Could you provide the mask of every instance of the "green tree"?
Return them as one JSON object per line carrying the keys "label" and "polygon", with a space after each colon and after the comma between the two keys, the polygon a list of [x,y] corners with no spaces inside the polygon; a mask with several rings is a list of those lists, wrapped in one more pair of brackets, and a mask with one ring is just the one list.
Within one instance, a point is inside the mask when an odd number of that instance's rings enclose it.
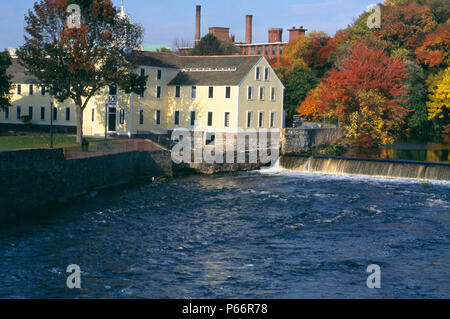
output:
{"label": "green tree", "polygon": [[409,136],[415,137],[413,136],[427,135],[432,133],[431,130],[432,128],[428,120],[428,116],[426,103],[428,99],[427,94],[427,87],[425,84],[425,76],[422,68],[414,62],[408,60],[407,64],[409,77],[405,84],[406,84],[409,96],[408,101],[403,104],[406,108],[413,111],[407,114],[404,126]]}
{"label": "green tree", "polygon": [[200,56],[209,55],[226,55],[239,54],[240,50],[234,44],[227,42],[222,41],[218,39],[210,33],[201,38],[199,42],[196,44],[195,48],[191,51],[191,55],[202,55]]}
{"label": "green tree", "polygon": [[[16,52],[21,62],[33,76],[37,78],[40,85],[46,87],[50,95],[61,102],[71,98],[76,105],[77,137],[77,142],[82,143],[82,132],[83,112],[91,98],[110,85],[115,85],[126,93],[143,93],[147,77],[138,75],[135,71],[138,64],[138,52],[132,49],[139,47],[142,40],[143,30],[140,25],[132,24],[129,18],[112,5],[110,0],[42,0],[34,3],[33,10],[29,10],[25,17],[26,27],[25,44]],[[67,12],[68,4],[77,4],[81,9],[80,25],[73,25],[68,23],[67,18],[72,14]]]}
{"label": "green tree", "polygon": [[0,52],[0,110],[10,105],[10,91],[13,86],[11,80],[11,76],[8,75],[7,72],[8,67],[11,65],[11,59],[8,51]]}
{"label": "green tree", "polygon": [[286,121],[286,125],[291,125],[294,115],[295,115],[297,106],[301,104],[306,97],[309,91],[315,88],[319,83],[319,79],[317,76],[315,71],[309,68],[305,68],[300,66],[297,66],[290,72],[286,75],[284,83],[285,87],[284,103],[284,107],[287,116]]}

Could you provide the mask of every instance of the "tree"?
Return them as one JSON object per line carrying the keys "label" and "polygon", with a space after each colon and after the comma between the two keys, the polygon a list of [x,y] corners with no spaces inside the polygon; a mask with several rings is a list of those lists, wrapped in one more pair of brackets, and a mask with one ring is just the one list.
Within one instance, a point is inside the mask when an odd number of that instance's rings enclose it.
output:
{"label": "tree", "polygon": [[[348,55],[343,58],[340,64],[340,68],[330,71],[328,78],[324,79],[320,88],[318,108],[319,113],[326,113],[331,112],[341,120],[347,128],[363,123],[367,119],[358,115],[364,110],[369,110],[376,119],[382,120],[386,123],[366,126],[373,129],[369,135],[372,142],[376,144],[387,140],[395,135],[397,124],[402,124],[404,116],[409,112],[401,103],[405,103],[408,96],[405,83],[408,77],[404,59],[392,59],[382,50],[369,49],[365,43],[357,43],[351,47]],[[377,129],[382,125],[388,135],[381,134]]]}
{"label": "tree", "polygon": [[308,66],[304,58],[308,49],[309,42],[309,38],[305,36],[299,36],[296,40],[289,43],[285,46],[283,56],[289,63],[289,68],[294,68],[298,66],[305,68]]}
{"label": "tree", "polygon": [[429,102],[427,102],[428,112],[428,117],[430,120],[435,119],[441,121],[445,125],[449,123],[450,103],[450,67],[434,75],[431,75],[427,82],[429,86]]}
{"label": "tree", "polygon": [[309,91],[313,89],[317,86],[319,82],[319,78],[317,77],[316,72],[308,68],[297,66],[292,71],[287,74],[284,84],[285,85],[284,106],[287,116],[286,124],[289,125],[292,123],[293,117],[296,111],[297,106],[301,104],[306,97]]}
{"label": "tree", "polygon": [[421,46],[417,48],[415,52],[418,59],[424,64],[430,67],[441,66],[448,66],[450,61],[449,47],[450,43],[450,22],[445,22],[447,23],[442,24],[434,31],[428,34],[425,38]]}
{"label": "tree", "polygon": [[409,77],[406,82],[409,97],[403,106],[412,111],[405,117],[405,131],[409,131],[408,134],[418,135],[422,135],[430,133],[431,128],[429,124],[426,103],[428,99],[427,94],[427,88],[425,84],[425,78],[423,70],[419,65],[409,60],[407,63]]}
{"label": "tree", "polygon": [[[142,40],[143,31],[141,26],[132,23],[126,15],[115,7],[110,0],[42,0],[34,3],[34,8],[25,16],[26,28],[25,43],[16,53],[27,70],[38,79],[40,85],[46,87],[50,95],[60,102],[72,99],[76,105],[77,123],[77,142],[81,144],[82,136],[83,112],[91,98],[109,85],[115,85],[127,94],[133,92],[139,94],[144,91],[147,77],[138,75],[135,71],[138,64],[138,52],[133,49],[138,48]],[[68,17],[72,14],[66,10],[70,4],[78,5],[81,10],[80,25],[68,23]]]}
{"label": "tree", "polygon": [[13,85],[11,78],[12,77],[7,74],[7,70],[11,64],[11,59],[8,51],[0,52],[0,110],[11,105],[10,98],[10,90],[12,89]]}
{"label": "tree", "polygon": [[201,38],[194,48],[191,52],[191,55],[198,55],[202,56],[207,55],[228,55],[239,54],[240,50],[234,44],[227,42],[222,41],[218,39],[210,33]]}
{"label": "tree", "polygon": [[299,115],[302,116],[306,116],[311,119],[316,120],[320,115],[318,109],[319,99],[320,89],[321,91],[320,84],[319,86],[309,92],[303,102],[298,106],[296,110]]}

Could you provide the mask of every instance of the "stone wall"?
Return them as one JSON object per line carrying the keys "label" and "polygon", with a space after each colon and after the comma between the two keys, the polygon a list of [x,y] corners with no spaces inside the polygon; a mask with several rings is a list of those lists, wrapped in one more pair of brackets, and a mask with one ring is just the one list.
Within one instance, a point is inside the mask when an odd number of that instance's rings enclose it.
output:
{"label": "stone wall", "polygon": [[146,152],[130,152],[82,159],[66,160],[61,149],[53,150],[35,150],[0,152],[0,218],[10,215],[15,215],[23,211],[54,203],[63,203],[69,200],[89,193],[93,191],[122,185],[146,182],[159,177],[172,176],[172,164],[170,153],[166,151]]}
{"label": "stone wall", "polygon": [[334,128],[312,128],[308,129],[296,128],[287,128],[283,130],[280,138],[281,148],[281,155],[299,155],[306,152],[313,146],[315,146],[332,143],[342,137],[343,134],[341,130]]}

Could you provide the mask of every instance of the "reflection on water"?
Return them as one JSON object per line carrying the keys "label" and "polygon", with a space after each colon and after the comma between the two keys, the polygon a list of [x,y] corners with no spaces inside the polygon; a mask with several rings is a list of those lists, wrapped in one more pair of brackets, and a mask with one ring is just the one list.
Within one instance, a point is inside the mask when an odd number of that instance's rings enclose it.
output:
{"label": "reflection on water", "polygon": [[[214,176],[192,176],[120,191],[78,201],[59,211],[57,216],[0,230],[0,298],[240,298],[319,298],[326,297],[383,298],[387,297],[416,298],[448,297],[449,279],[450,183],[432,183],[425,185],[415,182],[302,173],[287,173],[266,171]],[[82,290],[66,289],[66,269],[69,264],[79,264],[82,272]],[[366,284],[366,267],[374,262],[382,268],[382,289],[367,289]]]}
{"label": "reflection on water", "polygon": [[442,143],[398,143],[391,145],[382,146],[379,150],[375,151],[370,150],[365,152],[358,151],[354,151],[347,155],[354,157],[373,158],[383,159],[400,160],[422,161],[437,162],[450,162],[450,145]]}

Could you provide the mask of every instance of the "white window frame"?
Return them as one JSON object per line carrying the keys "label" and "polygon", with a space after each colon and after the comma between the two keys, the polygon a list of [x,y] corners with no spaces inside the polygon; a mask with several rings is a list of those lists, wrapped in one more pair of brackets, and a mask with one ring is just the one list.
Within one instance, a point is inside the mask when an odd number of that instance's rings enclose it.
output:
{"label": "white window frame", "polygon": [[276,112],[272,111],[271,113],[270,111],[270,116],[269,121],[270,121],[269,125],[270,123],[270,128],[275,128],[276,116]]}
{"label": "white window frame", "polygon": [[[210,110],[208,112],[207,110],[206,126],[209,127],[213,127],[214,125],[214,111]],[[209,116],[210,112],[212,114],[211,119],[211,125],[209,125]]]}
{"label": "white window frame", "polygon": [[[70,106],[66,106],[65,109],[65,118],[66,122],[70,122],[71,120],[71,110]],[[69,119],[67,119],[67,110],[69,110]]]}
{"label": "white window frame", "polygon": [[[162,69],[157,69],[156,74],[156,79],[157,81],[161,81],[162,79]],[[160,73],[160,78],[159,76]]]}
{"label": "white window frame", "polygon": [[[226,86],[225,89],[225,99],[231,99],[231,86]],[[229,88],[229,93],[230,91],[229,97],[227,97],[227,91]]]}
{"label": "white window frame", "polygon": [[[252,101],[254,97],[254,87],[249,85],[248,87],[247,85],[247,99],[248,101]],[[251,95],[249,99],[249,92],[250,94],[251,92],[250,96]],[[251,91],[248,90],[250,89]]]}
{"label": "white window frame", "polygon": [[270,100],[272,101],[276,101],[277,89],[276,87],[271,87],[270,94]]}
{"label": "white window frame", "polygon": [[[33,106],[29,105],[31,106],[28,106],[28,116],[30,120],[33,120],[33,116],[34,110]],[[31,110],[31,115],[30,113]]]}
{"label": "white window frame", "polygon": [[[224,126],[225,128],[229,128],[231,124],[231,112],[229,111],[225,111],[224,114]],[[227,113],[229,117],[228,118],[228,124],[229,124],[227,127],[226,122],[226,117]]]}
{"label": "white window frame", "polygon": [[270,69],[269,67],[265,67],[264,70],[264,80],[266,81],[270,81]]}
{"label": "white window frame", "polygon": [[[246,128],[251,128],[252,126],[253,115],[253,111],[247,111],[246,114]],[[249,121],[249,114],[250,116],[250,124]]]}
{"label": "white window frame", "polygon": [[91,122],[95,122],[95,107],[92,107],[91,112]]}
{"label": "white window frame", "polygon": [[[138,111],[138,125],[144,125],[145,121],[144,110],[141,108],[139,108]],[[141,113],[142,115],[142,122],[141,119]]]}
{"label": "white window frame", "polygon": [[[197,86],[191,86],[191,99],[196,99],[197,97]],[[195,92],[195,97],[193,93]]]}
{"label": "white window frame", "polygon": [[[265,112],[263,111],[259,111],[258,114],[258,128],[264,128],[264,120]],[[262,115],[262,125],[261,122],[261,113]]]}
{"label": "white window frame", "polygon": [[16,119],[19,120],[21,119],[22,113],[22,107],[19,105],[17,105],[16,108]]}
{"label": "white window frame", "polygon": [[[156,109],[155,112],[155,124],[159,126],[161,125],[162,121],[162,113],[161,109]],[[158,111],[159,113],[159,124],[158,121]]]}
{"label": "white window frame", "polygon": [[[155,94],[156,99],[161,99],[162,97],[162,88],[159,84],[158,86],[157,84]],[[158,95],[158,88],[160,88],[159,93],[159,98]]]}
{"label": "white window frame", "polygon": [[[181,118],[180,117],[181,113],[180,110],[176,109],[174,112],[174,119],[173,123],[175,126],[179,126],[181,122]],[[178,111],[178,125],[176,122],[176,114]]]}
{"label": "white window frame", "polygon": [[33,96],[34,94],[34,88],[33,84],[29,84],[29,96]]}
{"label": "white window frame", "polygon": [[119,123],[120,125],[124,125],[125,123],[125,114],[126,116],[125,112],[126,112],[124,108],[120,108],[119,111]]}
{"label": "white window frame", "polygon": [[[197,119],[197,111],[195,110],[190,110],[189,115],[190,115],[189,120],[189,125],[191,126],[195,126]],[[194,113],[194,122],[192,125],[192,113]]]}
{"label": "white window frame", "polygon": [[[208,97],[209,99],[213,99],[214,97],[214,86],[208,86]],[[212,89],[212,94],[210,94],[211,92],[211,87]]]}
{"label": "white window frame", "polygon": [[257,81],[261,81],[261,70],[260,66],[257,66],[255,69],[255,80]]}
{"label": "white window frame", "polygon": [[[176,99],[180,99],[181,97],[181,87],[182,86],[179,85],[175,86],[174,95],[174,96]],[[177,87],[179,90],[179,94],[177,97]]]}
{"label": "white window frame", "polygon": [[[264,101],[265,99],[265,88],[264,86],[260,86],[258,92],[258,97],[260,101]],[[261,97],[261,90],[262,88],[262,93],[263,93]]]}

